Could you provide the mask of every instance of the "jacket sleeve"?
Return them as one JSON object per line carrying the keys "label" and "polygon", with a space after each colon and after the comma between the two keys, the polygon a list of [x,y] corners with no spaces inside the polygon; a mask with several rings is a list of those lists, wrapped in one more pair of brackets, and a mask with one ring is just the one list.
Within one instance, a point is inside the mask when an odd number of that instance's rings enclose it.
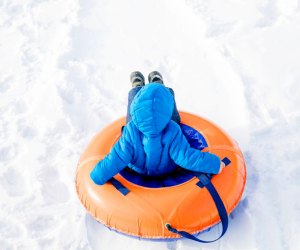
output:
{"label": "jacket sleeve", "polygon": [[217,174],[220,170],[220,164],[221,162],[219,157],[213,154],[206,152],[201,152],[200,150],[192,148],[185,137],[180,128],[177,124],[173,124],[172,129],[175,131],[173,140],[170,145],[170,156],[176,164],[186,169],[197,172],[202,172],[206,173]]}
{"label": "jacket sleeve", "polygon": [[93,180],[95,184],[101,185],[105,184],[108,180],[118,173],[123,169],[131,162],[133,155],[133,149],[130,136],[125,125],[122,135],[110,152],[104,159],[98,162],[90,174],[91,179]]}

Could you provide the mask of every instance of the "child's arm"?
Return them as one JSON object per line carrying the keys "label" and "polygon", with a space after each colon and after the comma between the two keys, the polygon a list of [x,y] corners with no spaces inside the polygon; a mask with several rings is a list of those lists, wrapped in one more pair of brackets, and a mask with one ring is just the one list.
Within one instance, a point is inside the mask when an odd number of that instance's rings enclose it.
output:
{"label": "child's arm", "polygon": [[131,162],[133,154],[133,148],[131,144],[128,140],[129,136],[128,131],[125,126],[122,135],[110,152],[104,159],[98,162],[90,174],[91,179],[93,180],[95,184],[101,185],[105,184],[108,180],[118,173],[123,169]]}
{"label": "child's arm", "polygon": [[174,161],[178,165],[184,168],[192,171],[210,173],[214,174],[218,174],[221,170],[221,162],[219,157],[213,154],[206,152],[201,152],[200,150],[192,148],[183,134],[179,126],[173,123],[172,126],[173,131],[176,131],[172,142],[170,146],[170,156]]}

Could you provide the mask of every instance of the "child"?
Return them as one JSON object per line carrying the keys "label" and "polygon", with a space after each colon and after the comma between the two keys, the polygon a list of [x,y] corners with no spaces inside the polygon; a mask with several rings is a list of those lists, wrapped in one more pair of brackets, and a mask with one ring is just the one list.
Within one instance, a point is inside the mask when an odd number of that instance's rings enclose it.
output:
{"label": "child", "polygon": [[149,74],[149,84],[145,85],[143,75],[139,72],[133,72],[131,75],[131,81],[133,88],[129,93],[128,104],[127,124],[124,127],[120,138],[106,157],[96,164],[90,175],[95,184],[102,185],[127,166],[133,170],[143,175],[158,176],[168,174],[175,170],[177,166],[196,172],[202,172],[216,174],[221,172],[224,166],[219,157],[213,154],[206,152],[202,152],[191,147],[183,134],[179,125],[180,117],[175,104],[173,90],[169,89],[164,86],[162,77],[159,72],[154,71]]}

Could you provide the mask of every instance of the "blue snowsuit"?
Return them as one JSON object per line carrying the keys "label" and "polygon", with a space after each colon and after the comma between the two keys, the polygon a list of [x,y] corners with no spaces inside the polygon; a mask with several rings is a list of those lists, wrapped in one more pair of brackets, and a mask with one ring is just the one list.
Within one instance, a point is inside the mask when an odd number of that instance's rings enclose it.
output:
{"label": "blue snowsuit", "polygon": [[177,166],[193,171],[210,173],[215,174],[219,172],[220,168],[220,158],[213,154],[206,152],[205,153],[191,147],[183,134],[179,125],[175,122],[171,120],[174,106],[174,100],[172,95],[168,89],[163,85],[158,83],[150,83],[141,89],[134,98],[130,107],[131,120],[124,128],[121,136],[110,152],[104,159],[97,163],[90,175],[95,184],[101,185],[105,183],[112,177],[121,171],[127,166],[138,173],[145,175],[158,176],[167,174],[175,170]]}

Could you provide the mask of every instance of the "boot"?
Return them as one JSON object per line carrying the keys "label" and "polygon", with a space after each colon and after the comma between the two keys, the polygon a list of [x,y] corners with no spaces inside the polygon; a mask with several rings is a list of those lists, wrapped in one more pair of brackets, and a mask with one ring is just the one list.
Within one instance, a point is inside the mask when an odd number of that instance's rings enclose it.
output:
{"label": "boot", "polygon": [[142,73],[138,71],[133,71],[135,72],[132,72],[130,76],[130,80],[132,85],[132,87],[141,87],[145,85],[145,81],[144,77]]}
{"label": "boot", "polygon": [[152,71],[154,72],[149,73],[148,78],[149,83],[155,82],[163,84],[163,78],[161,74],[157,71]]}

